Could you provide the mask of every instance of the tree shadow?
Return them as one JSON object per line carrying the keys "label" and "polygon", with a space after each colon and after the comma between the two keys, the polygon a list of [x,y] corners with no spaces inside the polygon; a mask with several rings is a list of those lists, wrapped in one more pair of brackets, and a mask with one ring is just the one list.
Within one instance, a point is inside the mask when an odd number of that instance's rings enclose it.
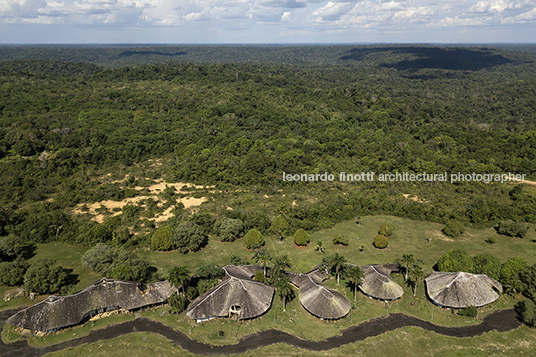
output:
{"label": "tree shadow", "polygon": [[[379,47],[377,48],[355,48],[347,51],[340,59],[346,61],[352,60],[359,61],[364,60],[367,56],[375,54],[385,54],[385,60],[390,58],[396,61],[392,63],[383,63],[379,64],[380,67],[389,68],[400,70],[437,69],[467,71],[476,71],[510,63],[514,61],[495,53],[492,49],[482,48],[429,47]],[[427,79],[428,75],[421,79]]]}

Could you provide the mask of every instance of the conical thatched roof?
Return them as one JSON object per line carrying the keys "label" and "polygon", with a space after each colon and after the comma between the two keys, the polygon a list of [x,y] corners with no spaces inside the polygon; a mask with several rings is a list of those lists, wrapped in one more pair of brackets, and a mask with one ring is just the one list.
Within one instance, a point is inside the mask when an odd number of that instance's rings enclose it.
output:
{"label": "conical thatched roof", "polygon": [[267,311],[271,305],[272,300],[274,293],[274,288],[266,284],[251,280],[251,278],[257,270],[261,270],[263,267],[251,266],[227,266],[223,268],[226,273],[226,277],[222,282],[199,297],[191,304],[186,315],[193,319],[200,320],[208,319],[216,317],[229,317],[231,311],[236,312],[239,319],[248,319],[261,315]]}
{"label": "conical thatched roof", "polygon": [[403,294],[403,288],[395,282],[389,275],[392,270],[390,266],[386,268],[379,265],[368,265],[366,266],[360,266],[364,274],[364,277],[360,286],[360,288],[365,294],[381,300],[394,300],[400,298]]}
{"label": "conical thatched roof", "polygon": [[8,319],[9,323],[14,326],[32,330],[48,332],[75,325],[98,313],[119,309],[132,310],[147,306],[165,302],[176,289],[167,281],[163,281],[147,285],[147,289],[142,291],[138,283],[118,281],[110,279],[102,279],[76,294],[67,296],[52,296],[39,303],[20,311]]}
{"label": "conical thatched roof", "polygon": [[299,298],[301,303],[307,311],[316,316],[325,319],[336,319],[344,317],[350,311],[351,305],[347,298],[339,292],[324,287],[319,283],[326,277],[316,269],[306,274],[291,273],[287,272],[287,275],[293,284],[299,288]]}
{"label": "conical thatched roof", "polygon": [[502,292],[502,284],[484,274],[473,274],[462,272],[434,272],[425,279],[427,291],[430,298],[439,305],[447,307],[460,308],[471,306],[480,307],[488,304],[496,300]]}

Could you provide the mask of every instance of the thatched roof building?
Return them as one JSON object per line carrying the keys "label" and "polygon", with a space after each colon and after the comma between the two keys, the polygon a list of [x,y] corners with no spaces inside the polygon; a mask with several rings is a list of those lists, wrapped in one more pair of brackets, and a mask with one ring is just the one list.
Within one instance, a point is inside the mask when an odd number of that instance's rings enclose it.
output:
{"label": "thatched roof building", "polygon": [[379,265],[367,265],[365,266],[360,266],[364,274],[364,277],[360,286],[360,289],[368,296],[382,300],[394,300],[400,298],[403,294],[403,288],[394,281],[390,276],[391,271],[393,271],[394,265],[383,266]]}
{"label": "thatched roof building", "polygon": [[472,306],[478,307],[486,305],[496,300],[502,292],[502,284],[484,274],[473,274],[462,272],[434,272],[425,279],[428,296],[437,304],[444,307],[461,308]]}
{"label": "thatched roof building", "polygon": [[50,332],[63,328],[79,324],[99,313],[120,309],[129,310],[134,310],[142,307],[164,303],[176,290],[167,280],[147,285],[147,290],[141,291],[139,283],[118,281],[110,279],[102,279],[76,294],[67,296],[51,296],[45,300],[32,306],[20,311],[7,320],[13,326],[37,331]]}
{"label": "thatched roof building", "polygon": [[249,319],[262,315],[270,308],[275,290],[272,286],[255,281],[251,279],[255,272],[263,269],[262,267],[250,265],[248,266],[227,266],[223,268],[226,274],[226,276],[222,282],[199,297],[191,304],[186,314],[191,318],[197,320],[198,322],[217,317],[235,317],[238,319]]}
{"label": "thatched roof building", "polygon": [[339,292],[334,290],[328,289],[320,284],[326,277],[317,269],[305,274],[300,274],[287,272],[287,275],[293,284],[299,288],[299,298],[302,305],[306,310],[315,316],[324,319],[338,319],[344,317],[350,311],[351,305],[347,298]]}

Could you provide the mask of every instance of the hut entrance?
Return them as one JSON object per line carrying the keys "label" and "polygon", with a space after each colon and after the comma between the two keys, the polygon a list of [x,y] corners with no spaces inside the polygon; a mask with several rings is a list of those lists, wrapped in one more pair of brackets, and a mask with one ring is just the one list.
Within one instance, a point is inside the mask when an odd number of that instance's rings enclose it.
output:
{"label": "hut entrance", "polygon": [[229,310],[229,318],[233,318],[234,317],[237,319],[239,319],[241,312],[241,307],[238,305],[232,305]]}

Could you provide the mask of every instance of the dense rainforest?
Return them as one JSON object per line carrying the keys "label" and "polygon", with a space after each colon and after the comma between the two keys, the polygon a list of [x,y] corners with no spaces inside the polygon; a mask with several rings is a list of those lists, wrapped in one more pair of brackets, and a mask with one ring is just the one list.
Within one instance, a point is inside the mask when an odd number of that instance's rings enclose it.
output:
{"label": "dense rainforest", "polygon": [[[6,236],[12,233],[34,242],[61,240],[89,245],[114,239],[135,240],[134,244],[148,244],[148,238],[133,238],[126,228],[143,211],[130,204],[124,208],[122,214],[99,224],[71,213],[76,205],[108,199],[120,200],[137,194],[130,187],[139,185],[146,172],[124,180],[122,184],[103,182],[98,175],[160,159],[164,167],[150,178],[165,176],[167,181],[214,185],[215,190],[198,193],[229,204],[232,209],[203,207],[193,216],[180,210],[170,221],[179,222],[193,219],[210,227],[221,216],[250,222],[248,228],[266,229],[277,214],[286,214],[292,229],[317,229],[362,215],[382,213],[443,223],[453,219],[468,224],[489,226],[503,220],[536,222],[536,201],[529,185],[473,182],[359,182],[282,182],[282,173],[301,174],[380,172],[384,173],[506,173],[525,174],[527,179],[536,179],[536,56],[532,47],[506,48],[417,46],[177,47],[96,47],[8,46],[0,48],[0,234]],[[226,192],[244,190],[268,196],[279,195],[280,205],[256,205],[226,200]],[[171,202],[176,192],[168,192]],[[153,223],[146,237],[156,228]]]}

